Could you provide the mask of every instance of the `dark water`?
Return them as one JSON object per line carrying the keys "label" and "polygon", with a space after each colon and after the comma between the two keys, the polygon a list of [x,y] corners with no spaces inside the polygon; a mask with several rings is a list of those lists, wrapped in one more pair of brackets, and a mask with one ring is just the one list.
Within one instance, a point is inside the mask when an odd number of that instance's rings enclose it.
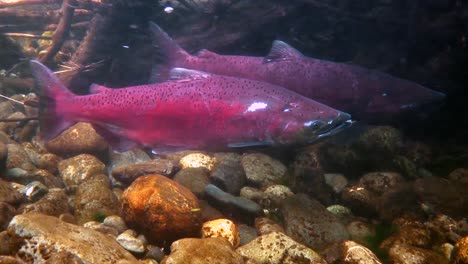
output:
{"label": "dark water", "polygon": [[[399,130],[406,140],[426,143],[431,150],[431,162],[425,167],[433,174],[444,177],[454,169],[468,166],[468,3],[461,0],[434,0],[424,1],[380,0],[352,1],[341,0],[327,1],[305,0],[283,1],[208,0],[162,1],[135,1],[113,0],[100,4],[78,0],[73,5],[77,7],[73,21],[59,53],[55,58],[44,63],[55,71],[69,69],[59,75],[67,87],[79,94],[87,94],[90,83],[97,83],[111,87],[121,87],[148,83],[152,66],[165,58],[153,47],[148,28],[149,21],[154,21],[172,36],[178,44],[192,54],[204,48],[223,55],[266,56],[274,40],[282,40],[310,57],[353,64],[388,73],[394,76],[412,81],[446,94],[446,98],[442,106],[422,108],[412,115],[395,117],[378,123],[392,126]],[[6,36],[1,33],[25,33],[38,36],[47,31],[50,37],[59,20],[59,16],[49,17],[44,11],[61,9],[60,0],[55,5],[0,6],[0,27],[0,69],[5,71],[0,80],[0,93],[9,96],[33,91],[29,70],[25,62],[30,59],[38,59],[51,42],[29,37]],[[255,148],[235,151],[242,152],[265,152],[289,164],[293,163],[295,155],[303,148],[290,148],[283,149]],[[342,132],[335,142],[338,146],[350,146],[360,134],[359,129]],[[338,167],[354,176],[377,167],[365,166],[359,169]],[[17,77],[27,82],[13,85],[10,79]],[[360,121],[361,126],[375,125]],[[25,16],[15,12],[32,12]],[[33,12],[40,12],[39,17],[33,17]],[[74,69],[64,68],[63,64]]]}

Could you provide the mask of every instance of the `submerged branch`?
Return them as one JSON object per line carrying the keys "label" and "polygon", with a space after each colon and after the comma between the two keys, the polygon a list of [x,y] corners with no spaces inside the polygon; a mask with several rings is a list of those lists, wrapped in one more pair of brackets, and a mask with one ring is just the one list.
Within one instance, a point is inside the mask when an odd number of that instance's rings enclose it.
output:
{"label": "submerged branch", "polygon": [[75,8],[73,6],[77,3],[73,0],[64,0],[62,4],[61,13],[62,11],[62,16],[56,30],[55,31],[52,38],[52,45],[47,49],[46,53],[39,57],[39,62],[46,63],[52,59],[57,53],[61,48],[69,32],[70,27],[73,17]]}
{"label": "submerged branch", "polygon": [[33,117],[18,118],[4,119],[0,119],[0,122],[17,122],[26,121],[37,120],[40,118],[36,116]]}
{"label": "submerged branch", "polygon": [[[61,10],[43,11],[32,11],[16,9],[0,9],[0,24],[12,25],[24,23],[28,24],[32,27],[51,23],[56,23],[60,20],[62,11]],[[91,19],[93,12],[85,9],[76,9],[74,15],[76,18],[74,22],[87,21]]]}
{"label": "submerged branch", "polygon": [[32,5],[49,4],[60,3],[60,0],[0,0],[0,8],[11,7],[25,5]]}
{"label": "submerged branch", "polygon": [[11,37],[22,37],[26,38],[41,39],[48,40],[52,39],[52,37],[46,36],[37,35],[24,33],[3,33],[4,36]]}

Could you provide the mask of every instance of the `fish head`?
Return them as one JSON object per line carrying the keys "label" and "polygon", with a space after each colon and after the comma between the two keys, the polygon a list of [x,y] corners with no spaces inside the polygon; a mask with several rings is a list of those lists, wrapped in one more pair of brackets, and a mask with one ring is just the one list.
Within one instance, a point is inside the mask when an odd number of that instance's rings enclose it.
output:
{"label": "fish head", "polygon": [[321,104],[317,103],[310,105],[302,105],[298,103],[291,104],[283,110],[283,114],[277,119],[275,131],[277,132],[273,138],[274,142],[285,145],[296,144],[305,144],[312,143],[320,139],[334,134],[351,125],[352,123],[350,115]]}
{"label": "fish head", "polygon": [[416,83],[399,79],[397,79],[393,82],[382,82],[376,94],[373,95],[368,102],[366,112],[371,115],[374,114],[392,115],[412,113],[420,111],[427,111],[429,107],[434,108],[441,105],[445,98],[445,94],[425,87]]}

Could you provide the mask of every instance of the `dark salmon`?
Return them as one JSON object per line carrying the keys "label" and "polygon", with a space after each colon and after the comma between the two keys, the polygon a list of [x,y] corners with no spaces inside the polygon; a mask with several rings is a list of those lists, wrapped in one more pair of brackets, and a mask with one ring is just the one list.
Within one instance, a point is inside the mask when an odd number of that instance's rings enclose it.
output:
{"label": "dark salmon", "polygon": [[167,77],[168,70],[173,67],[183,67],[218,74],[268,82],[289,89],[307,97],[348,113],[358,120],[377,120],[383,117],[394,116],[442,100],[445,95],[410,81],[397,78],[385,73],[357,66],[306,57],[298,51],[282,41],[274,41],[270,53],[265,57],[233,56],[220,55],[206,50],[202,50],[193,56],[186,52],[161,29],[155,24],[151,22],[150,27],[155,45],[159,47],[164,55],[167,56],[166,64],[160,65],[155,69],[156,79],[162,80]]}
{"label": "dark salmon", "polygon": [[91,123],[101,135],[103,135],[116,150],[125,150],[137,145],[153,148],[157,151],[184,148],[215,148],[258,145],[273,145],[309,143],[333,133],[350,124],[350,115],[344,113],[278,86],[258,81],[217,75],[178,68],[174,69],[170,72],[171,81],[155,84],[113,89],[97,85],[91,86],[91,94],[81,96],[74,94],[61,84],[54,74],[47,67],[36,61],[31,61],[30,64],[35,80],[41,91],[40,127],[42,136],[48,141],[76,122],[82,121]]}

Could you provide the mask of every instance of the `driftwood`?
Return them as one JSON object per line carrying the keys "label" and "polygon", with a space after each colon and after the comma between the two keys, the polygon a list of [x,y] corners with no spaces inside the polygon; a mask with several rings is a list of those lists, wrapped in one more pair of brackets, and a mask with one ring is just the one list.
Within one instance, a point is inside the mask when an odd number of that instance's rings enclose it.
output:
{"label": "driftwood", "polygon": [[36,39],[51,40],[52,38],[52,37],[37,35],[30,34],[24,33],[3,33],[4,36],[11,37],[16,37],[31,38]]}
{"label": "driftwood", "polygon": [[[44,27],[45,24],[58,23],[60,19],[61,15],[61,10],[43,11],[30,11],[18,9],[0,9],[0,24],[5,24],[9,25],[18,24],[28,24],[33,26],[36,25],[41,25]],[[74,22],[84,21],[88,21],[92,17],[93,13],[92,11],[83,9],[75,9],[75,18]]]}
{"label": "driftwood", "polygon": [[61,0],[0,0],[0,8],[11,7],[25,5],[34,5],[51,4],[60,3]]}
{"label": "driftwood", "polygon": [[42,63],[46,63],[52,59],[57,53],[61,48],[68,34],[73,17],[74,12],[74,8],[73,6],[77,3],[73,0],[63,0],[61,11],[62,15],[60,21],[53,35],[52,40],[52,44],[43,55],[40,56],[39,59]]}

